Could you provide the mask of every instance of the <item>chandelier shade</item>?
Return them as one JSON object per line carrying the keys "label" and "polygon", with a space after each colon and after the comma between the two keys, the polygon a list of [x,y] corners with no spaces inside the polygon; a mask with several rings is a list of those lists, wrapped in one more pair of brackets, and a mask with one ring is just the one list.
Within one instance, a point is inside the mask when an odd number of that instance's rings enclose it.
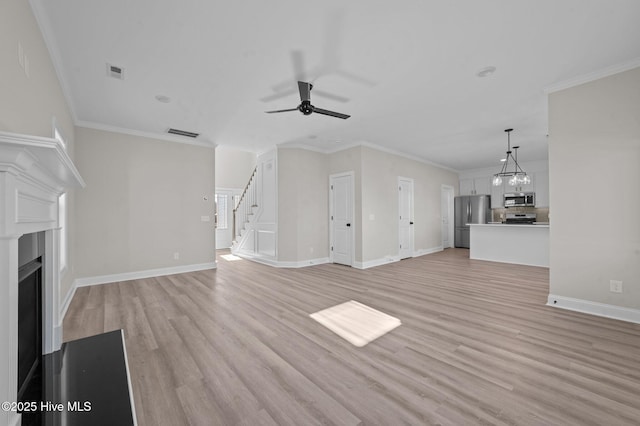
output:
{"label": "chandelier shade", "polygon": [[510,133],[514,129],[505,129],[508,139],[508,147],[506,153],[506,157],[501,168],[500,172],[493,175],[492,182],[493,186],[498,186],[502,185],[504,179],[508,179],[507,181],[508,185],[513,186],[522,185],[531,183],[531,179],[529,175],[527,175],[517,162],[517,151],[520,146],[514,146],[512,151],[510,143]]}

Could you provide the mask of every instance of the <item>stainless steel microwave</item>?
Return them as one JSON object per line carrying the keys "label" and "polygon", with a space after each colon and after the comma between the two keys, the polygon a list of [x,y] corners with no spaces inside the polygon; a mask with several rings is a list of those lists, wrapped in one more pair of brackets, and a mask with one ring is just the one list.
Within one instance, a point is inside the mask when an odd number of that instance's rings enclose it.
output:
{"label": "stainless steel microwave", "polygon": [[531,192],[522,192],[518,193],[504,193],[504,208],[513,207],[531,207],[535,206],[535,193]]}

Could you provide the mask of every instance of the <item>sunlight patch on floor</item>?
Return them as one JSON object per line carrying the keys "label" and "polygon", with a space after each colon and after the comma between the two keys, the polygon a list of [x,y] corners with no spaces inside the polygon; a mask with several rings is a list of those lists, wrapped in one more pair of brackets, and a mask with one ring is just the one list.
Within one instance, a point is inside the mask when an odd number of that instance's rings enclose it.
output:
{"label": "sunlight patch on floor", "polygon": [[242,258],[234,255],[232,254],[227,254],[225,255],[220,255],[220,257],[227,261],[231,261],[242,260]]}
{"label": "sunlight patch on floor", "polygon": [[401,321],[396,318],[379,311],[355,301],[353,300],[310,314],[310,317],[340,336],[357,347],[361,347],[365,345],[401,325]]}

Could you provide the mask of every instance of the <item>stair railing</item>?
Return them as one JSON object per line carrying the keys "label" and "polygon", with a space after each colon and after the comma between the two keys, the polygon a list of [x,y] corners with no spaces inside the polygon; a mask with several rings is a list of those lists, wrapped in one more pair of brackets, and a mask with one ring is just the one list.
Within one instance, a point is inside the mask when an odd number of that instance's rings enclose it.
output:
{"label": "stair railing", "polygon": [[255,183],[257,172],[257,165],[253,171],[251,176],[241,195],[237,204],[233,210],[233,236],[235,241],[244,227],[244,223],[249,222],[249,217],[253,212],[253,207],[256,207],[257,197],[257,187]]}

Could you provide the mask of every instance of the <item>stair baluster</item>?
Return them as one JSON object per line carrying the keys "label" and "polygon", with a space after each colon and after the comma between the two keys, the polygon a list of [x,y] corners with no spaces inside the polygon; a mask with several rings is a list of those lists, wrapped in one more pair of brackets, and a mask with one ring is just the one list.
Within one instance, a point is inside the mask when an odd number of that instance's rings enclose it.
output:
{"label": "stair baluster", "polygon": [[245,228],[246,223],[249,222],[249,218],[250,214],[253,214],[253,208],[257,207],[256,190],[256,185],[255,180],[257,173],[257,166],[253,171],[251,176],[241,195],[239,200],[233,211],[233,237],[236,241],[241,235],[241,230]]}

